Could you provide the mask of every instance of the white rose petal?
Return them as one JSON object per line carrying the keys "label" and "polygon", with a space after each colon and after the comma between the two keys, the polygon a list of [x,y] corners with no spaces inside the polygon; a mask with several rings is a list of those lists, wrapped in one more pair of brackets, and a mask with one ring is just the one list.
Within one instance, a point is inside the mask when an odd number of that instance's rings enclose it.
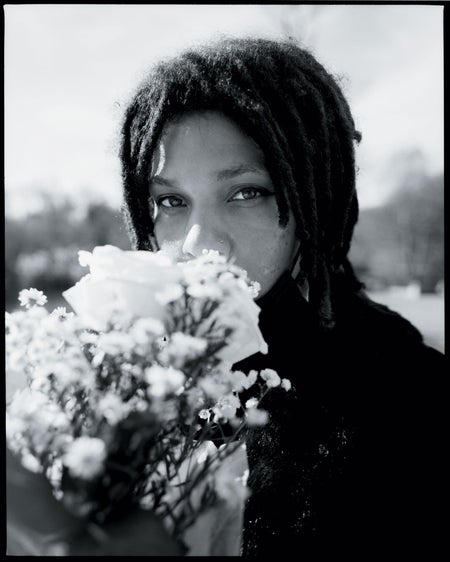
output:
{"label": "white rose petal", "polygon": [[147,251],[123,251],[115,246],[106,246],[95,247],[90,257],[82,253],[83,261],[90,266],[90,273],[79,282],[62,294],[79,317],[83,319],[87,326],[97,330],[105,330],[112,316],[116,314],[161,320],[165,317],[165,308],[157,299],[156,294],[164,287],[177,284],[182,276],[181,269],[167,257]]}
{"label": "white rose petal", "polygon": [[92,259],[92,253],[83,250],[79,250],[78,252],[78,256],[79,264],[83,267],[88,267]]}
{"label": "white rose petal", "polygon": [[266,354],[268,350],[267,345],[259,329],[258,321],[260,309],[247,290],[241,289],[233,292],[228,299],[220,305],[216,315],[218,323],[226,326],[230,326],[233,330],[226,347],[218,354],[221,358],[234,364],[258,352]]}

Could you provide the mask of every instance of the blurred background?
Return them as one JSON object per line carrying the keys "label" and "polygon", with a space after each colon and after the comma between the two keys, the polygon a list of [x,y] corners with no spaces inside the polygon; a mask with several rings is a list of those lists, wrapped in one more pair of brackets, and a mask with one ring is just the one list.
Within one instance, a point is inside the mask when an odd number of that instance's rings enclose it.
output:
{"label": "blurred background", "polygon": [[108,243],[128,250],[130,246],[121,217],[121,190],[117,140],[124,106],[149,65],[157,59],[218,34],[246,36],[295,37],[316,56],[340,81],[363,139],[357,153],[360,214],[351,255],[355,268],[375,300],[382,302],[406,316],[422,331],[427,342],[444,351],[443,62],[443,6],[423,5],[280,5],[129,5],[23,4],[5,6],[5,295],[7,311],[16,308],[18,290],[34,286],[48,294],[50,307],[64,305],[60,293],[86,273],[77,262],[77,251]]}

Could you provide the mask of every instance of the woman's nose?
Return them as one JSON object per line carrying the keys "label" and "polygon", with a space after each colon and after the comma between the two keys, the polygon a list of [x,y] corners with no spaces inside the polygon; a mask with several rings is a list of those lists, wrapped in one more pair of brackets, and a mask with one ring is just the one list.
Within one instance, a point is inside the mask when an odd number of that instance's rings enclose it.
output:
{"label": "woman's nose", "polygon": [[188,226],[182,246],[182,254],[189,257],[197,257],[201,255],[204,250],[214,250],[229,258],[230,256],[231,247],[227,233],[223,232],[215,227],[211,222],[209,224],[194,222]]}

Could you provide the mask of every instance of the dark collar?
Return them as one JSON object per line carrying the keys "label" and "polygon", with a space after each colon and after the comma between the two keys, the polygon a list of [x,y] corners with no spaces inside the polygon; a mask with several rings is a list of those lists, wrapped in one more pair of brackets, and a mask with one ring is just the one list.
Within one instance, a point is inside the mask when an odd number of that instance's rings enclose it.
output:
{"label": "dark collar", "polygon": [[299,349],[303,348],[302,355],[310,352],[315,337],[310,306],[301,293],[299,288],[289,272],[285,272],[267,293],[255,301],[260,308],[259,325],[262,334],[269,348],[269,353],[265,355],[258,353],[233,366],[237,369],[245,371],[252,369],[260,370],[267,367],[280,371],[280,375],[285,376],[294,360],[298,360]]}
{"label": "dark collar", "polygon": [[263,296],[255,301],[261,309],[260,318],[260,326],[263,333],[267,330],[267,325],[270,324],[271,329],[277,328],[273,323],[279,323],[278,329],[286,323],[292,327],[291,322],[294,322],[296,326],[300,324],[311,328],[313,324],[311,309],[309,304],[303,296],[297,284],[288,271],[285,271],[271,289]]}

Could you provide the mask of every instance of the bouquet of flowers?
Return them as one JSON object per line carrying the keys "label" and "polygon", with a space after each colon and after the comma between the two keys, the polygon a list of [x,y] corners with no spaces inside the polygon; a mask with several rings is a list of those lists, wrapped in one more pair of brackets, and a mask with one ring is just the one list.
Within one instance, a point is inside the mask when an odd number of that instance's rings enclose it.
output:
{"label": "bouquet of flowers", "polygon": [[[259,309],[253,300],[259,288],[250,282],[244,272],[213,251],[187,262],[175,263],[167,254],[123,250],[107,245],[89,252],[79,251],[80,265],[89,266],[91,272],[63,294],[76,314],[59,307],[50,313],[45,309],[46,295],[35,289],[23,290],[18,297],[25,309],[6,315],[6,376],[24,381],[7,402],[7,444],[29,470],[46,474],[56,497],[73,513],[100,526],[137,505],[160,516],[168,531],[187,546],[189,554],[209,554],[201,549],[198,521],[211,525],[214,509],[221,505],[239,527],[242,520],[243,503],[248,494],[244,431],[248,426],[265,424],[268,414],[257,406],[265,393],[276,385],[289,390],[290,383],[271,369],[246,374],[232,369],[232,365],[256,352],[268,352],[258,327]],[[238,554],[240,535],[234,528],[234,540],[217,537],[216,554]],[[214,520],[222,523],[227,519],[222,516]]]}

